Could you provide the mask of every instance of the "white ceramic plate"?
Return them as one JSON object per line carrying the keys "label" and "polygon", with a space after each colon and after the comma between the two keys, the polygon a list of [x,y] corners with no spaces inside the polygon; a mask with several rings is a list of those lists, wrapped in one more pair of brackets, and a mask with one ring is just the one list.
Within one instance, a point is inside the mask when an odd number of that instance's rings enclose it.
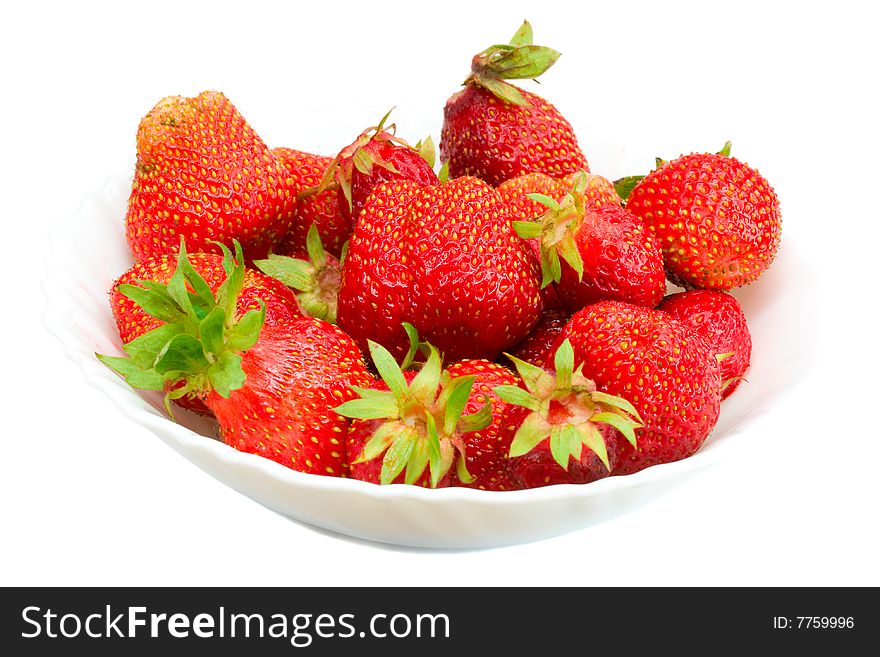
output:
{"label": "white ceramic plate", "polygon": [[358,481],[301,474],[258,456],[241,453],[214,439],[212,422],[181,412],[179,425],[165,417],[158,396],[135,392],[94,358],[94,352],[121,354],[118,335],[109,309],[107,293],[112,281],[132,264],[122,226],[131,179],[118,175],[99,192],[88,195],[76,215],[58,224],[52,232],[45,287],[47,295],[46,324],[81,368],[87,381],[104,392],[116,407],[135,422],[147,427],[174,449],[213,476],[260,503],[296,520],[353,537],[406,546],[454,548],[477,548],[525,542],[568,532],[621,515],[688,481],[693,474],[718,461],[728,450],[745,449],[751,441],[773,439],[762,434],[761,415],[772,411],[774,401],[800,379],[811,362],[809,271],[785,229],[782,249],[772,268],[755,284],[736,292],[748,317],[754,341],[752,365],[745,381],[723,406],[720,421],[704,447],[689,459],[648,469],[633,475],[609,478],[584,486],[562,485],[532,490],[496,493],[457,488],[435,490],[399,485],[382,487]]}

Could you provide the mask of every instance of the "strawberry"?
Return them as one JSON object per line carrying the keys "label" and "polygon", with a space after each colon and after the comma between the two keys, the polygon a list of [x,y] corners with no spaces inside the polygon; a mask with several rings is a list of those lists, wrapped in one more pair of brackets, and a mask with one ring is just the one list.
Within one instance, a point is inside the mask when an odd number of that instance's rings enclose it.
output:
{"label": "strawberry", "polygon": [[[531,221],[546,212],[546,207],[529,197],[529,194],[538,193],[561,200],[565,196],[567,189],[562,179],[557,179],[542,173],[530,173],[521,175],[501,183],[497,188],[498,193],[507,203],[510,209],[512,220]],[[565,312],[565,307],[551,284],[541,288],[542,310]],[[532,239],[523,241],[534,262],[536,267],[540,267],[540,247],[537,240]]]}
{"label": "strawberry", "polygon": [[[352,477],[377,484],[403,483],[435,488],[451,486],[457,479],[469,483],[473,479],[467,471],[464,436],[472,432],[492,429],[492,408],[480,391],[472,392],[475,375],[453,376],[443,369],[441,357],[433,346],[427,344],[428,358],[418,372],[404,372],[389,351],[371,340],[369,346],[373,362],[382,379],[368,388],[353,388],[360,398],[343,403],[334,410],[340,414],[353,419],[349,428],[347,445]],[[410,364],[415,353],[415,330],[408,324],[406,328],[412,340],[410,350],[404,360],[404,368]],[[463,416],[465,410],[477,406],[479,410]],[[487,433],[482,437],[482,441],[491,442],[492,436]]]}
{"label": "strawberry", "polygon": [[296,290],[296,298],[306,315],[334,323],[336,322],[338,293],[341,281],[341,263],[337,258],[325,252],[317,227],[313,224],[308,231],[306,239],[306,259],[270,254],[267,259],[254,261],[254,265],[263,272],[287,286]]}
{"label": "strawberry", "polygon": [[229,445],[241,451],[260,455],[298,471],[315,474],[346,477],[349,473],[345,443],[348,421],[333,410],[336,405],[354,397],[351,386],[368,386],[372,380],[357,346],[343,331],[321,320],[305,318],[268,327],[263,336],[243,354],[241,365],[246,377],[245,386],[225,397],[216,389],[211,390],[205,401],[218,419],[221,437]]}
{"label": "strawberry", "polygon": [[435,185],[440,183],[433,169],[435,155],[433,141],[429,138],[413,147],[397,136],[395,123],[385,126],[390,110],[376,126],[364,130],[356,140],[342,150],[329,164],[320,185],[311,191],[321,193],[333,186],[337,186],[338,206],[342,214],[353,226],[371,192],[379,184],[386,181],[407,180],[424,185]]}
{"label": "strawberry", "polygon": [[310,193],[313,188],[319,185],[326,171],[334,159],[287,148],[276,148],[271,151],[282,162],[293,181],[293,187],[297,196],[295,215],[289,230],[280,242],[274,247],[273,252],[280,255],[301,258],[307,254],[306,239],[309,228],[315,224],[325,249],[337,259],[352,230],[351,221],[340,206],[337,194],[334,190],[327,190],[317,193]]}
{"label": "strawberry", "polygon": [[588,168],[586,160],[577,143],[572,127],[553,105],[538,96],[518,88],[504,80],[537,78],[559,58],[559,53],[549,48],[532,45],[532,29],[526,21],[512,39],[510,45],[491,46],[473,58],[471,75],[464,82],[464,89],[452,95],[445,104],[440,150],[442,161],[447,162],[449,173],[453,178],[461,176],[476,176],[493,185],[525,173],[538,172],[558,177]]}
{"label": "strawberry", "polygon": [[726,398],[737,388],[750,364],[751,350],[751,338],[744,314],[738,301],[732,296],[724,292],[709,290],[691,290],[667,296],[657,309],[667,313],[704,339],[719,359],[722,384],[722,399]]}
{"label": "strawberry", "polygon": [[586,175],[581,175],[561,203],[546,195],[532,193],[529,198],[539,201],[549,209],[535,222],[514,221],[514,226],[520,236],[531,241],[534,249],[539,248],[544,288],[552,282],[559,300],[570,313],[599,300],[614,299],[654,308],[662,299],[666,285],[660,246],[655,238],[636,217],[615,203],[602,205],[596,210],[585,205],[583,192],[587,184]]}
{"label": "strawberry", "polygon": [[464,434],[465,462],[471,481],[457,480],[456,484],[465,487],[499,491],[522,488],[518,478],[514,477],[509,467],[508,456],[511,435],[503,426],[507,403],[501,400],[494,391],[496,387],[504,385],[515,386],[519,384],[519,378],[504,366],[484,360],[464,360],[449,366],[446,371],[452,377],[472,376],[474,380],[473,388],[464,412],[467,416],[479,413],[487,402],[491,403],[492,417],[491,424],[485,428]]}
{"label": "strawberry", "polygon": [[[579,176],[583,176],[585,181],[582,191],[582,201],[585,208],[599,208],[607,204],[619,205],[620,201],[614,190],[613,184],[603,177],[589,173],[581,172],[561,178],[554,178],[542,173],[523,174],[503,182],[497,188],[502,197],[510,204],[514,220],[531,221],[546,213],[547,207],[531,196],[539,194],[559,202],[563,200],[569,190],[573,188]],[[543,308],[548,311],[560,311],[567,312],[565,303],[559,298],[554,285],[545,285],[541,291]],[[541,251],[540,242],[535,239],[524,240],[535,257],[535,261],[540,267]]]}
{"label": "strawberry", "polygon": [[[356,407],[339,406],[336,410],[344,416],[352,418],[346,437],[346,451],[350,466],[351,478],[375,484],[407,483],[424,487],[444,488],[452,485],[451,472],[449,468],[432,483],[430,470],[422,470],[415,474],[415,464],[411,466],[407,460],[403,469],[394,475],[397,459],[392,452],[387,459],[378,457],[388,453],[388,445],[382,444],[377,446],[383,450],[374,456],[366,450],[367,446],[375,447],[370,441],[377,434],[381,435],[392,430],[410,444],[415,443],[413,450],[430,439],[419,424],[413,431],[402,420],[401,412],[397,412],[397,417],[360,418],[363,410]],[[382,378],[370,385],[368,395],[378,393],[390,393],[389,385]],[[408,370],[403,372],[404,380],[408,388],[417,375],[416,371]],[[409,475],[404,471],[407,467],[411,470]],[[403,444],[406,449],[410,449],[407,443]],[[388,436],[392,441],[394,436]]]}
{"label": "strawberry", "polygon": [[495,388],[496,395],[508,403],[501,420],[502,432],[499,441],[509,445],[509,468],[524,488],[531,488],[562,483],[588,483],[610,475],[617,462],[617,429],[632,445],[636,444],[635,430],[641,427],[636,410],[626,400],[599,391],[594,383],[582,375],[583,364],[576,368],[573,348],[569,340],[564,340],[554,352],[552,370],[548,371],[512,357],[525,389],[515,385],[502,385]]}
{"label": "strawberry", "polygon": [[551,310],[545,312],[530,334],[511,350],[511,354],[520,360],[535,365],[542,366],[551,354],[557,338],[570,317],[568,313],[560,310]]}
{"label": "strawberry", "polygon": [[[110,292],[110,304],[121,340],[126,344],[161,326],[164,322],[146,312],[134,301],[144,294],[139,286],[147,283],[167,285],[176,271],[178,258],[169,254],[147,257],[135,264],[115,281]],[[256,271],[245,269],[242,289],[238,296],[235,317],[239,318],[248,311],[259,309],[261,301],[266,307],[265,323],[270,324],[300,317],[302,313],[293,294],[279,282]],[[222,256],[216,254],[196,253],[188,255],[188,261],[195,271],[205,280],[212,292],[216,293],[227,276]],[[203,415],[212,414],[200,398],[191,395],[173,400],[178,405]]]}
{"label": "strawberry", "polygon": [[617,301],[604,301],[586,307],[575,314],[560,334],[558,344],[570,339],[576,362],[583,362],[583,375],[594,381],[600,390],[612,395],[619,395],[629,400],[637,411],[644,427],[639,433],[636,448],[627,441],[618,441],[620,449],[619,462],[612,474],[629,474],[650,466],[682,459],[698,451],[718,419],[720,400],[720,371],[715,355],[705,342],[667,313]]}
{"label": "strawberry", "polygon": [[381,182],[365,204],[349,244],[338,301],[338,322],[363,348],[370,338],[399,356],[407,350],[407,341],[401,323],[410,322],[451,361],[469,358],[492,358],[526,337],[538,319],[540,309],[538,272],[511,225],[508,207],[493,188],[476,178],[464,177],[439,186],[423,186],[410,181]]}
{"label": "strawberry", "polygon": [[719,154],[688,154],[660,166],[637,183],[627,201],[627,209],[639,217],[649,229],[657,235],[662,246],[667,274],[671,280],[682,287],[727,290],[752,282],[760,276],[773,261],[780,242],[781,222],[778,198],[768,182],[754,169],[729,155],[729,141]]}
{"label": "strawberry", "polygon": [[215,240],[230,246],[235,238],[239,241],[248,260],[261,257],[287,232],[293,218],[295,198],[286,169],[222,93],[206,91],[193,98],[165,97],[141,120],[137,135],[137,162],[125,220],[127,241],[136,260],[176,251],[183,236],[192,251],[217,251]]}
{"label": "strawberry", "polygon": [[190,394],[203,401],[218,420],[220,437],[233,448],[263,456],[302,472],[346,477],[348,469],[343,441],[348,421],[332,411],[333,407],[355,396],[349,386],[368,385],[372,379],[354,342],[339,329],[317,319],[284,317],[266,324],[267,306],[237,315],[246,275],[242,250],[237,241],[235,262],[227,250],[223,257],[227,277],[215,292],[191,265],[181,244],[175,273],[165,285],[143,281],[140,286],[122,286],[120,290],[163,324],[125,345],[126,359],[99,355],[100,360],[124,377],[134,387],[150,390],[166,390],[165,407],[171,415],[170,401]]}
{"label": "strawberry", "polygon": [[574,187],[580,176],[584,176],[585,184],[582,192],[584,208],[597,210],[605,205],[620,205],[621,201],[616,192],[613,183],[604,177],[592,173],[578,172],[561,178],[556,178],[540,173],[523,174],[502,182],[497,188],[500,194],[514,206],[514,214],[518,220],[531,221],[546,213],[547,207],[529,196],[531,194],[541,194],[561,203],[568,191]]}

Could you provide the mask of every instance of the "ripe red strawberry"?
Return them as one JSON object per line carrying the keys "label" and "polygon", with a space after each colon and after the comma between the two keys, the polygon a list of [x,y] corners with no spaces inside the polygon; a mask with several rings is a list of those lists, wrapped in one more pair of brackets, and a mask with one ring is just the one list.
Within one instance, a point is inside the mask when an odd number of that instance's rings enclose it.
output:
{"label": "ripe red strawberry", "polygon": [[561,203],[568,191],[574,187],[582,174],[586,180],[582,192],[583,204],[586,209],[598,209],[606,205],[620,205],[621,201],[616,192],[613,183],[604,177],[592,173],[578,172],[561,178],[556,178],[540,173],[524,174],[502,182],[497,188],[500,194],[513,205],[516,219],[524,221],[531,221],[546,213],[548,207],[528,196],[532,194],[541,194]]}
{"label": "ripe red strawberry", "polygon": [[751,352],[751,338],[744,314],[738,301],[732,296],[724,292],[709,290],[692,290],[667,296],[657,309],[666,312],[704,339],[713,351],[720,359],[720,372],[722,383],[722,399],[726,398],[737,388],[750,364]]}
{"label": "ripe red strawberry", "polygon": [[511,355],[532,365],[543,366],[552,352],[558,336],[570,317],[567,312],[559,310],[551,310],[545,312],[530,334],[511,350]]}
{"label": "ripe red strawberry", "polygon": [[570,342],[566,339],[558,347],[553,358],[552,370],[548,371],[515,358],[513,360],[521,377],[523,387],[503,384],[495,389],[496,394],[509,404],[502,412],[500,442],[509,444],[509,468],[522,487],[531,488],[561,483],[584,484],[608,476],[616,466],[618,450],[617,429],[632,445],[636,444],[635,430],[639,428],[637,411],[625,400],[599,391],[594,383],[582,375],[582,366],[575,368],[574,353]]}
{"label": "ripe red strawberry", "polygon": [[293,188],[297,197],[295,215],[289,230],[279,244],[274,247],[273,252],[280,255],[301,258],[307,256],[306,237],[311,226],[315,225],[325,248],[335,257],[339,257],[343,245],[348,239],[352,229],[351,222],[340,206],[336,191],[328,189],[317,193],[309,193],[320,184],[327,169],[334,158],[315,155],[287,148],[276,148],[271,150],[284,165],[293,182]]}
{"label": "ripe red strawberry", "polygon": [[[360,398],[346,402],[334,410],[351,419],[347,444],[352,477],[377,484],[403,483],[435,488],[450,486],[457,480],[472,482],[465,459],[465,437],[472,432],[483,430],[487,432],[478,439],[481,443],[491,443],[493,430],[491,405],[480,390],[473,391],[476,375],[459,376],[443,370],[441,357],[434,347],[427,345],[429,356],[419,372],[404,372],[387,350],[371,340],[369,347],[373,361],[382,378],[368,388],[354,388]],[[403,362],[407,367],[415,353],[414,343]],[[408,334],[414,337],[414,329],[407,325]],[[475,409],[473,414],[463,414],[467,409]]]}
{"label": "ripe red strawberry", "polygon": [[[390,424],[397,436],[387,436],[390,441],[399,435],[416,444],[428,441],[427,430],[420,425],[413,429],[405,424],[399,415],[394,419],[387,417],[371,418],[362,418],[358,415],[364,412],[357,408],[348,410],[352,407],[340,406],[335,410],[351,419],[345,440],[347,458],[349,462],[351,478],[375,484],[408,483],[424,487],[442,488],[451,486],[451,469],[447,469],[432,486],[431,471],[423,469],[416,477],[413,469],[416,465],[410,466],[410,480],[407,480],[406,461],[403,469],[391,478],[391,474],[399,461],[395,456],[387,466],[384,457],[380,458],[390,445],[381,444],[382,450],[374,456],[364,451],[372,439],[381,429],[383,435],[391,430],[387,428]],[[388,385],[381,377],[369,386],[370,394],[381,393],[391,393]],[[417,375],[416,371],[408,370],[403,372],[405,383],[409,386]]]}
{"label": "ripe red strawberry", "polygon": [[410,322],[451,361],[467,358],[492,358],[525,338],[536,322],[540,313],[538,273],[511,225],[508,207],[494,189],[478,179],[465,177],[437,186],[422,186],[407,180],[381,183],[366,203],[349,244],[338,301],[338,323],[363,347],[370,338],[399,356],[407,350],[407,339],[401,323]]}
{"label": "ripe red strawberry", "polygon": [[220,423],[220,435],[227,444],[241,451],[258,454],[301,472],[344,477],[349,475],[345,437],[349,421],[332,410],[335,406],[354,397],[351,386],[368,386],[372,380],[357,346],[343,331],[321,320],[304,318],[264,328],[261,338],[242,355],[241,365],[246,378],[244,386],[225,398],[214,388],[208,394],[205,401]]}
{"label": "ripe red strawberry", "polygon": [[379,183],[397,180],[408,180],[424,185],[435,185],[440,183],[433,169],[435,155],[433,143],[429,138],[413,147],[396,135],[395,124],[385,125],[390,112],[381,119],[377,126],[369,128],[360,134],[357,139],[339,153],[328,166],[323,179],[316,190],[325,190],[334,185],[338,187],[338,205],[343,216],[354,225],[368,196]]}
{"label": "ripe red strawberry", "polygon": [[[620,205],[620,200],[614,190],[613,184],[603,177],[589,173],[580,172],[561,178],[554,178],[542,173],[531,173],[521,175],[503,182],[498,187],[499,194],[510,204],[514,220],[523,221],[532,221],[547,213],[547,206],[537,201],[532,195],[538,194],[560,203],[583,175],[583,181],[581,193],[583,206],[588,209],[598,209],[607,204]],[[543,309],[568,312],[565,303],[559,298],[555,285],[545,285],[541,290]],[[541,247],[538,238],[525,240],[539,267],[541,260]]]}
{"label": "ripe red strawberry", "polygon": [[98,357],[135,387],[150,390],[166,390],[165,403],[170,414],[170,401],[190,394],[202,400],[218,419],[220,436],[233,448],[260,455],[302,472],[345,477],[348,471],[343,440],[348,422],[331,409],[354,396],[350,386],[368,385],[372,379],[354,342],[338,328],[316,319],[286,318],[265,325],[266,306],[237,315],[239,295],[245,280],[244,257],[236,241],[236,263],[227,257],[227,278],[214,294],[205,280],[189,264],[182,245],[175,273],[166,285],[143,283],[137,294],[128,286],[119,290],[137,301],[144,310],[163,322],[161,326],[124,345],[128,358]]}
{"label": "ripe red strawberry", "polygon": [[715,355],[705,342],[667,313],[617,301],[605,301],[586,307],[574,315],[559,336],[559,341],[571,340],[576,362],[583,362],[583,375],[594,381],[601,391],[626,398],[637,411],[644,426],[638,436],[637,449],[625,441],[620,441],[620,461],[613,474],[628,474],[656,464],[678,460],[691,455],[702,445],[718,419],[720,400],[720,371]]}
{"label": "ripe red strawberry", "polygon": [[562,304],[570,313],[597,301],[611,299],[652,307],[656,306],[662,298],[666,287],[662,256],[657,240],[635,216],[616,204],[606,204],[596,209],[586,208],[582,192],[587,183],[585,176],[581,176],[573,188],[560,203],[551,197],[538,194],[532,195],[532,200],[538,200],[549,209],[535,222],[513,222],[518,234],[539,249],[544,286],[554,283],[555,291]]}
{"label": "ripe red strawberry", "polygon": [[[529,194],[538,193],[561,200],[567,192],[563,179],[554,178],[542,173],[531,173],[521,175],[501,183],[497,188],[499,195],[508,203],[513,221],[532,221],[546,212],[546,207],[529,197]],[[541,288],[542,307],[544,311],[557,311],[564,312],[564,306],[552,285],[548,285]],[[536,267],[540,268],[540,247],[537,239],[523,240],[527,253],[531,254]]]}
{"label": "ripe red strawberry", "polygon": [[[115,281],[110,292],[110,304],[121,340],[125,344],[163,325],[163,321],[147,313],[132,299],[138,299],[143,294],[137,286],[146,281],[154,284],[167,285],[176,271],[178,257],[166,254],[149,257],[135,264]],[[269,324],[301,317],[302,313],[293,294],[279,282],[252,269],[245,269],[242,289],[238,296],[235,314],[236,320],[248,311],[260,309],[260,300],[265,304],[266,312],[265,323]],[[215,294],[227,277],[223,256],[215,254],[196,253],[188,255],[188,262],[205,281]],[[202,415],[209,415],[210,411],[201,399],[191,395],[173,400],[176,404]]]}
{"label": "ripe red strawberry", "polygon": [[627,209],[639,217],[649,229],[657,235],[662,246],[667,274],[672,281],[684,287],[726,290],[753,282],[773,261],[780,242],[781,222],[778,199],[770,185],[756,170],[728,155],[728,145],[719,154],[690,154],[664,164],[638,182],[627,201]]}
{"label": "ripe red strawberry", "polygon": [[463,438],[467,470],[472,481],[461,481],[456,478],[456,485],[484,490],[504,491],[522,488],[519,480],[512,475],[508,461],[511,433],[505,430],[503,419],[508,406],[493,390],[499,385],[517,386],[520,380],[508,369],[498,364],[482,360],[464,360],[449,366],[446,371],[452,377],[474,376],[474,382],[471,394],[463,412],[466,416],[479,413],[487,402],[491,402],[492,423],[485,428],[464,434]]}
{"label": "ripe red strawberry", "polygon": [[526,21],[507,46],[491,46],[473,58],[471,75],[464,82],[464,89],[452,95],[445,105],[440,151],[442,160],[448,163],[450,177],[477,176],[493,185],[525,173],[539,172],[558,177],[589,168],[571,127],[553,105],[538,96],[511,85],[503,80],[536,78],[549,68],[560,55],[550,48],[533,46],[531,28]]}
{"label": "ripe red strawberry", "polygon": [[265,256],[287,231],[293,218],[295,195],[286,169],[222,93],[206,91],[193,98],[168,97],[160,101],[140,122],[137,137],[137,162],[126,218],[126,237],[136,260],[177,251],[182,236],[191,251],[219,252],[213,240],[231,246],[234,239],[239,241],[248,260]]}

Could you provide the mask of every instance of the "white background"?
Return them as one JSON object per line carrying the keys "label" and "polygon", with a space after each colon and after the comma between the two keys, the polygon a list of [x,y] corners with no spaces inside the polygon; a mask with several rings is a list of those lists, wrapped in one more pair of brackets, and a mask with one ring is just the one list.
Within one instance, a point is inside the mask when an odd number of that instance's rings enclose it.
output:
{"label": "white background", "polygon": [[[878,133],[876,6],[873,2],[587,3],[438,3],[350,2],[299,3],[236,2],[184,3],[153,0],[147,3],[5,3],[0,18],[0,181],[3,240],[2,401],[0,480],[0,584],[195,585],[477,584],[622,585],[880,585],[878,511],[877,333]],[[209,477],[116,411],[102,394],[84,384],[79,372],[41,325],[43,261],[50,224],[76,211],[81,198],[115,173],[132,170],[137,122],[161,96],[222,89],[268,143],[331,154],[394,105],[401,135],[414,140],[428,132],[439,138],[442,104],[464,79],[473,52],[511,35],[525,16],[534,26],[537,41],[564,52],[539,89],[571,120],[594,170],[612,177],[626,174],[606,162],[646,168],[655,155],[716,149],[730,137],[739,156],[760,167],[783,199],[784,232],[810,260],[815,276],[791,286],[814,285],[817,356],[807,378],[748,429],[762,436],[697,479],[635,512],[562,537],[509,548],[456,552],[397,550],[321,533],[278,516]]]}

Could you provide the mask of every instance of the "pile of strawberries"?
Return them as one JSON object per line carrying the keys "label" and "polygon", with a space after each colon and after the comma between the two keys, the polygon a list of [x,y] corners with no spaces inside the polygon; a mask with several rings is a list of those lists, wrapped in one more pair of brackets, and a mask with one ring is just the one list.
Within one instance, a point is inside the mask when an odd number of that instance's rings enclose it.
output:
{"label": "pile of strawberries", "polygon": [[[561,483],[585,483],[688,457],[700,448],[717,421],[721,401],[736,389],[750,363],[751,340],[739,303],[726,291],[756,280],[773,260],[781,239],[777,195],[758,172],[729,155],[729,144],[718,154],[688,154],[658,165],[650,174],[611,181],[592,173],[570,125],[549,102],[506,81],[537,78],[557,60],[559,52],[532,44],[531,27],[525,22],[508,44],[491,46],[473,58],[471,75],[445,105],[438,175],[431,138],[410,146],[385,118],[331,158],[266,145],[222,93],[163,98],[141,121],[137,136],[137,164],[124,226],[136,264],[115,282],[109,295],[126,356],[98,356],[136,388],[164,391],[169,415],[175,404],[216,418],[219,436],[228,446],[268,458],[300,472],[375,482],[511,490]],[[687,290],[665,296],[668,280]]]}

